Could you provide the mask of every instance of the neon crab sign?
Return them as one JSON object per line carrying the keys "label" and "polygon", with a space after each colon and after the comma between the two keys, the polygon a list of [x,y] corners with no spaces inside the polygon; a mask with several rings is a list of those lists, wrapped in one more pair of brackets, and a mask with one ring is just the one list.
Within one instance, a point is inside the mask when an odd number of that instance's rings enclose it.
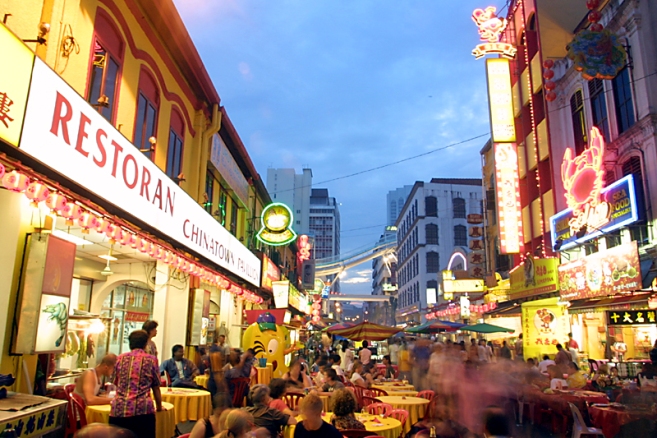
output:
{"label": "neon crab sign", "polygon": [[604,154],[605,144],[604,139],[597,127],[592,127],[589,145],[580,155],[573,158],[573,150],[567,147],[561,168],[566,200],[568,205],[572,209],[574,217],[569,221],[571,233],[574,234],[584,227],[600,228],[609,222],[610,204],[600,197],[604,183],[604,171],[602,165]]}
{"label": "neon crab sign", "polygon": [[586,241],[635,222],[639,219],[633,175],[628,175],[605,187],[603,161],[605,149],[605,141],[597,127],[592,127],[589,145],[579,156],[574,156],[572,149],[566,149],[561,169],[566,201],[569,208],[558,213],[550,218],[552,242],[556,251],[568,249]]}

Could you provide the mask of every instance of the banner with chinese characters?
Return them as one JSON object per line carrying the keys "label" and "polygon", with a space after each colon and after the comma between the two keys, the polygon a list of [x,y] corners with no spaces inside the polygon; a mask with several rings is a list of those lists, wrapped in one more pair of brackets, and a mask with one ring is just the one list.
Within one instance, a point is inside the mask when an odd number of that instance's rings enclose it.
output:
{"label": "banner with chinese characters", "polygon": [[628,325],[640,325],[657,324],[657,314],[655,310],[622,310],[620,311],[607,311],[607,323],[609,326]]}
{"label": "banner with chinese characters", "polygon": [[498,143],[494,144],[495,152],[495,178],[497,211],[500,239],[500,253],[505,254],[517,254],[524,250],[524,244],[519,184],[518,162],[517,147],[515,143]]}
{"label": "banner with chinese characters", "polygon": [[641,271],[637,243],[633,241],[607,250],[598,252],[558,267],[561,298],[568,300],[581,299],[614,295],[622,292],[638,290],[642,285]]}
{"label": "banner with chinese characters", "polygon": [[570,328],[567,307],[557,304],[559,299],[555,297],[546,299],[526,302],[521,305],[522,309],[522,322],[524,358],[539,358],[546,354],[556,354],[556,344],[560,343],[563,344],[567,341]]}
{"label": "banner with chinese characters", "polygon": [[557,267],[560,261],[555,258],[551,258],[535,259],[531,257],[527,257],[522,263],[510,272],[510,287],[509,296],[513,299],[546,293],[557,291],[559,287],[559,281]]}

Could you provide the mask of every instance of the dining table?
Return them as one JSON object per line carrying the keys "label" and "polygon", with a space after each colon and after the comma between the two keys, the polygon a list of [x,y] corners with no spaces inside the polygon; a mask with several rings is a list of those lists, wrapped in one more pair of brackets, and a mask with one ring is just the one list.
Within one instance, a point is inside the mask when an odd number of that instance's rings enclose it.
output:
{"label": "dining table", "polygon": [[176,388],[161,388],[162,401],[175,405],[175,411],[176,423],[191,421],[195,421],[204,418],[209,417],[212,412],[212,402],[210,392],[198,389]]}
{"label": "dining table", "polygon": [[[163,411],[156,412],[156,438],[170,438],[175,435],[176,422],[175,409],[174,405],[170,403],[162,402]],[[99,405],[87,406],[85,410],[85,415],[88,424],[95,423],[103,423],[108,424],[110,415],[111,405],[107,404],[105,405]]]}
{"label": "dining table", "polygon": [[256,366],[254,367],[256,371],[253,375],[252,384],[262,384],[269,385],[272,379],[273,375],[273,366],[271,363],[267,363],[265,367]]}
{"label": "dining table", "polygon": [[[356,413],[356,418],[365,425],[366,430],[374,435],[377,435],[386,438],[398,438],[402,432],[402,425],[400,421],[394,418],[375,415]],[[284,438],[293,438],[294,435],[295,425],[286,426],[284,430]],[[322,417],[325,422],[330,423],[333,413],[331,412],[325,412]],[[299,414],[296,418],[299,422],[303,421],[303,416]]]}
{"label": "dining table", "polygon": [[372,385],[372,388],[380,389],[385,391],[389,393],[391,392],[406,391],[414,391],[417,389],[412,385],[407,383],[397,382],[377,382]]}
{"label": "dining table", "polygon": [[199,375],[195,377],[195,383],[199,386],[206,389],[208,388],[208,385],[209,375],[203,374],[205,375]]}
{"label": "dining table", "polygon": [[657,412],[648,406],[643,407],[628,405],[623,405],[615,403],[609,404],[593,404],[588,409],[589,416],[593,425],[598,428],[602,429],[603,433],[606,438],[611,438],[616,436],[620,431],[622,426],[635,421],[646,419],[653,421],[657,418]]}
{"label": "dining table", "polygon": [[404,434],[409,432],[413,424],[424,418],[427,409],[429,405],[430,401],[426,399],[417,397],[411,397],[392,395],[387,396],[376,397],[382,402],[390,405],[395,409],[405,409],[409,415],[403,430]]}

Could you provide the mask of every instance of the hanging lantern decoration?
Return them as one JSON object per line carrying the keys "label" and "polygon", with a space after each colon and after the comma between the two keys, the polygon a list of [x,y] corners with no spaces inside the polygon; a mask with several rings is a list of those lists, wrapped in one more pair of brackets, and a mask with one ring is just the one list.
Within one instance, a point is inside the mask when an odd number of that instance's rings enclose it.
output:
{"label": "hanging lantern decoration", "polygon": [[4,187],[11,191],[18,192],[22,192],[26,190],[30,182],[27,176],[18,172],[14,170],[14,171],[7,173],[3,176],[2,181]]}
{"label": "hanging lantern decoration", "polygon": [[615,78],[620,70],[624,68],[626,64],[627,54],[625,48],[621,43],[619,37],[608,29],[604,29],[600,22],[602,15],[597,9],[600,4],[599,0],[587,0],[586,4],[589,11],[587,18],[590,23],[589,29],[584,29],[577,33],[567,48],[567,57],[574,62],[574,68],[581,73],[583,78],[587,80],[597,79],[608,80]]}
{"label": "hanging lantern decoration", "polygon": [[46,206],[50,209],[52,213],[58,214],[62,214],[67,209],[68,200],[62,194],[55,192],[51,192],[48,196],[45,201]]}
{"label": "hanging lantern decoration", "polygon": [[78,220],[78,224],[82,229],[82,234],[88,234],[90,229],[95,229],[98,225],[98,220],[94,214],[85,210],[80,216]]}
{"label": "hanging lantern decoration", "polygon": [[544,66],[543,75],[544,80],[545,78],[544,87],[547,91],[545,94],[545,99],[549,102],[556,100],[557,94],[553,91],[556,87],[556,84],[552,80],[555,76],[553,69],[554,65],[554,61],[550,59],[543,61],[543,68]]}
{"label": "hanging lantern decoration", "polygon": [[39,202],[45,201],[48,196],[50,192],[48,188],[43,184],[37,181],[33,181],[35,182],[30,183],[25,191],[25,196],[32,201],[32,205],[36,207]]}
{"label": "hanging lantern decoration", "polygon": [[147,253],[150,251],[151,247],[151,243],[147,240],[142,238],[140,241],[140,242],[138,250],[143,253]]}
{"label": "hanging lantern decoration", "polygon": [[65,207],[61,214],[66,220],[66,226],[72,226],[77,222],[84,211],[83,208],[73,202],[68,202]]}
{"label": "hanging lantern decoration", "polygon": [[0,180],[2,180],[2,179],[5,174],[5,167],[1,162],[0,165]]}
{"label": "hanging lantern decoration", "polygon": [[112,227],[112,224],[110,220],[106,218],[98,218],[98,224],[96,227],[96,231],[99,233],[107,235],[108,230]]}
{"label": "hanging lantern decoration", "polygon": [[229,291],[234,294],[240,296],[238,295],[242,295],[243,292],[242,289],[238,286],[233,284],[232,286],[231,284]]}

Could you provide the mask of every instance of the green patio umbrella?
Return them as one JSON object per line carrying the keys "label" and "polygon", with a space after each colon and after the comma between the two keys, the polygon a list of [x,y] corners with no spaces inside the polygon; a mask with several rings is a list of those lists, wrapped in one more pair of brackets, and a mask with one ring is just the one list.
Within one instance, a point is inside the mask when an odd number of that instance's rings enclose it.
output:
{"label": "green patio umbrella", "polygon": [[473,332],[480,333],[500,333],[505,332],[510,333],[514,333],[515,330],[494,325],[483,323],[482,324],[478,324],[467,326],[461,327],[460,330]]}
{"label": "green patio umbrella", "polygon": [[458,329],[462,325],[460,324],[450,323],[436,320],[432,320],[418,326],[412,327],[405,330],[406,332],[419,334],[422,333],[428,334],[433,333],[437,333],[447,331],[454,331]]}

